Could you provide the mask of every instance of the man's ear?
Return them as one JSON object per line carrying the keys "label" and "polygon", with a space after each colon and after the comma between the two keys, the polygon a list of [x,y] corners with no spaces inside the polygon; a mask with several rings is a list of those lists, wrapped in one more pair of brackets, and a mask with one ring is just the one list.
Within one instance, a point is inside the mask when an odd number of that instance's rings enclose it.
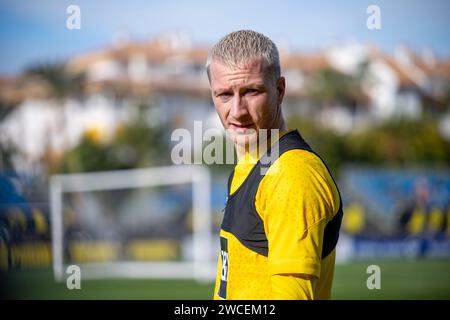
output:
{"label": "man's ear", "polygon": [[278,96],[277,99],[278,105],[281,105],[282,102],[285,94],[285,78],[281,76],[278,80],[277,83],[277,92]]}

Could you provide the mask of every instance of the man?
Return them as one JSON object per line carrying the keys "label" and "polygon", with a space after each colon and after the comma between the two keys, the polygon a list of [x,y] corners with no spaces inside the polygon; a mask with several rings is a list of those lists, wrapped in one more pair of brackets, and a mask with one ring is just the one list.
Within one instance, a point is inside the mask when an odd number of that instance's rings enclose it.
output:
{"label": "man", "polygon": [[[217,277],[214,292],[214,299],[330,299],[335,259],[335,249],[342,217],[342,203],[336,184],[323,162],[304,141],[296,130],[288,132],[282,113],[281,106],[285,91],[285,79],[281,76],[278,50],[273,42],[262,34],[253,31],[243,30],[226,35],[212,48],[207,63],[207,70],[215,107],[223,125],[234,141],[239,160],[229,180],[227,202],[220,233],[221,252],[219,257]],[[266,152],[256,152],[264,141],[271,148]],[[270,164],[266,172],[261,169],[269,158]],[[278,130],[279,137],[271,133]]]}

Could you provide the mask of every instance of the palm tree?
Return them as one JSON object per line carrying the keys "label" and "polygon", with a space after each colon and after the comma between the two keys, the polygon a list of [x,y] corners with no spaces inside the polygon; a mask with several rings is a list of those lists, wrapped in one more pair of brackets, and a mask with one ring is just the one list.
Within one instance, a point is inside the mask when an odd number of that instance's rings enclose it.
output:
{"label": "palm tree", "polygon": [[333,103],[337,102],[351,104],[359,99],[361,93],[360,80],[358,76],[347,75],[329,68],[321,70],[312,80],[310,94],[312,100],[323,104],[324,106],[328,106]]}
{"label": "palm tree", "polygon": [[[83,93],[85,81],[85,75],[82,73],[74,73],[69,70],[68,69],[65,63],[47,63],[35,65],[27,69],[25,73],[27,76],[34,77],[43,81],[48,85],[50,97],[50,103],[57,109],[58,119],[57,123],[51,127],[50,134],[53,135],[61,136],[63,140],[63,149],[67,149],[68,140],[66,128],[67,121],[64,110],[64,103],[68,97],[73,96],[79,98],[83,98]],[[53,150],[50,142],[48,145],[50,149],[49,166],[54,167]],[[75,163],[69,167],[75,168]]]}
{"label": "palm tree", "polygon": [[27,69],[25,73],[30,76],[35,76],[45,81],[50,87],[52,96],[57,100],[62,101],[71,95],[80,95],[83,91],[85,76],[81,73],[76,74],[71,72],[64,63],[48,63],[44,64],[35,65]]}

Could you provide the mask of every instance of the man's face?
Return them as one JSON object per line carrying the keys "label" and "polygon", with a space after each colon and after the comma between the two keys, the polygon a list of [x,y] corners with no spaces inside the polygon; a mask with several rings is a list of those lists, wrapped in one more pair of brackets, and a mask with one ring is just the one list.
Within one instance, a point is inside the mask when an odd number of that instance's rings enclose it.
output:
{"label": "man's face", "polygon": [[210,76],[212,96],[215,107],[223,125],[237,145],[244,146],[249,143],[255,142],[260,129],[278,129],[281,112],[278,110],[281,104],[284,93],[284,78],[280,78],[276,83],[265,71],[265,66],[262,59],[254,58],[242,67],[235,68],[231,68],[219,62],[213,61],[210,66]]}

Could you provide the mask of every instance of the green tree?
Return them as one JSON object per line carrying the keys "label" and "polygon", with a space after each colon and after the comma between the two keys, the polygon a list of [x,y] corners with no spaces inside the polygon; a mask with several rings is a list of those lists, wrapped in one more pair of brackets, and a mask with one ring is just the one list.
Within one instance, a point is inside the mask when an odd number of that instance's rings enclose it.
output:
{"label": "green tree", "polygon": [[360,81],[363,73],[360,71],[357,76],[353,76],[345,74],[330,68],[319,71],[315,76],[314,76],[309,86],[309,96],[312,101],[326,107],[333,103],[341,103],[353,105],[354,104],[361,99],[362,95],[360,87]]}
{"label": "green tree", "polygon": [[[162,126],[153,127],[148,125],[145,114],[145,110],[150,107],[141,104],[137,107],[138,111],[137,115],[127,123],[120,127],[111,141],[104,142],[93,139],[88,135],[84,135],[78,145],[64,155],[58,168],[58,172],[85,172],[111,170],[128,169],[142,167],[162,165],[170,163],[170,154],[168,141],[170,141],[169,132]],[[69,167],[69,164],[75,164],[75,167]]]}
{"label": "green tree", "polygon": [[[63,148],[66,148],[68,139],[66,132],[66,125],[67,121],[63,107],[66,99],[71,96],[79,98],[83,97],[83,93],[85,81],[85,75],[82,73],[74,73],[70,71],[64,63],[59,62],[57,63],[48,63],[38,64],[30,67],[24,72],[27,76],[36,78],[44,82],[48,85],[50,98],[49,103],[57,110],[58,116],[57,123],[53,124],[50,130],[50,135],[63,136]],[[48,141],[50,156],[48,158],[50,167],[53,167],[53,160],[51,156],[53,152],[51,144]],[[69,167],[74,167],[77,165],[69,163]]]}
{"label": "green tree", "polygon": [[289,119],[289,127],[298,128],[304,137],[308,141],[315,151],[325,159],[333,174],[338,175],[341,167],[344,163],[367,164],[379,166],[437,166],[448,167],[450,163],[450,142],[441,136],[435,119],[411,120],[398,118],[368,127],[364,130],[351,132],[345,135],[337,135],[333,131],[324,128],[313,121],[304,121],[300,119]]}

